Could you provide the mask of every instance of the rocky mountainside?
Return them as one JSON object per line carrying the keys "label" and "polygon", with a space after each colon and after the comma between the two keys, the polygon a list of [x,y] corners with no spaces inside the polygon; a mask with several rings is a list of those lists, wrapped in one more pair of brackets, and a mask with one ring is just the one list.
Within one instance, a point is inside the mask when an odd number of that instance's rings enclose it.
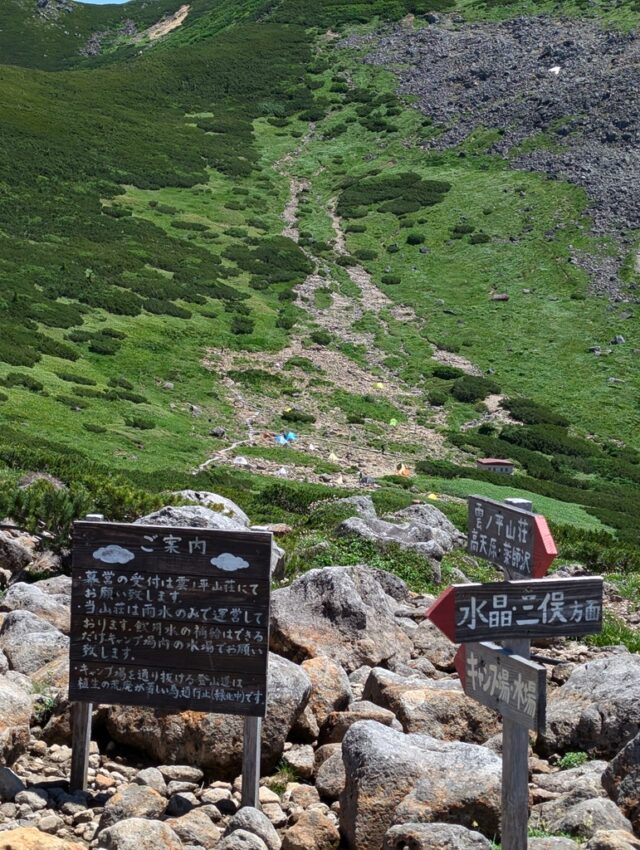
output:
{"label": "rocky mountainside", "polygon": [[[261,811],[240,807],[242,721],[239,717],[189,712],[170,714],[138,707],[95,706],[87,792],[69,792],[70,710],[67,698],[70,579],[61,575],[29,583],[21,580],[44,567],[33,538],[18,532],[0,531],[0,561],[10,586],[0,606],[0,749],[5,766],[0,769],[0,847],[10,850],[284,850],[491,850],[500,837],[501,727],[497,715],[465,696],[454,669],[455,647],[423,615],[433,596],[416,594],[391,573],[360,564],[313,569],[273,592],[268,702],[262,737]],[[534,649],[547,669],[549,698],[546,733],[530,740],[531,850],[635,850],[639,843],[640,657],[621,646],[596,647],[562,639]],[[435,507],[424,504],[388,517],[387,527],[410,528],[414,547],[435,567],[443,549],[459,547],[465,539]],[[201,507],[170,507],[142,520],[229,530],[246,528],[250,521],[239,508],[215,494],[199,493]],[[382,530],[371,500],[361,497],[344,502],[352,527]]]}

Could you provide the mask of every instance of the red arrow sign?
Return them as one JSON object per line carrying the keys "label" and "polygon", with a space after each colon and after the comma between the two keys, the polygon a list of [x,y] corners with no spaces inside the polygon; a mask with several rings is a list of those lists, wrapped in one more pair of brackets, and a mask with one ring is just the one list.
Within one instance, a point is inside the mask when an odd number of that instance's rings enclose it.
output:
{"label": "red arrow sign", "polygon": [[543,578],[558,553],[545,517],[483,497],[471,496],[469,500],[468,551],[471,555],[487,560],[504,570],[509,578]]}
{"label": "red arrow sign", "polygon": [[427,610],[426,617],[443,633],[453,642],[456,643],[456,597],[455,586],[450,586],[437,598]]}

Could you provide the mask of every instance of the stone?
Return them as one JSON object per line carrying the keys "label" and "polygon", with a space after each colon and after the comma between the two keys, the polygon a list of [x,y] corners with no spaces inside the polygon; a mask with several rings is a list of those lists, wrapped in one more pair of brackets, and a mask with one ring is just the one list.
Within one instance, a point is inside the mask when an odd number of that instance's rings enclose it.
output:
{"label": "stone", "polygon": [[640,839],[629,832],[618,830],[598,830],[585,846],[584,850],[640,850]]}
{"label": "stone", "polygon": [[133,779],[134,783],[148,786],[165,797],[167,793],[167,788],[165,780],[160,770],[154,767],[149,767],[138,772]]}
{"label": "stone", "polygon": [[69,638],[47,621],[26,610],[15,610],[7,614],[0,628],[0,647],[8,658],[11,668],[27,675],[33,673],[56,657],[68,651]]}
{"label": "stone", "polygon": [[226,837],[217,845],[216,850],[268,850],[267,845],[256,835],[243,829],[238,829],[230,835]]}
{"label": "stone", "polygon": [[179,817],[188,813],[199,805],[198,799],[192,792],[179,792],[172,795],[166,809],[166,815],[173,817]]}
{"label": "stone", "polygon": [[4,803],[13,801],[18,793],[26,790],[26,785],[11,768],[4,766],[0,766],[0,801]]}
{"label": "stone", "polygon": [[[85,850],[85,846],[69,839],[63,839],[46,834],[35,828],[29,827],[21,827],[0,832],[0,850]],[[145,848],[140,847],[136,850],[152,850],[149,847]],[[158,850],[165,850],[165,848],[158,848]]]}
{"label": "stone", "polygon": [[12,574],[18,573],[29,565],[34,555],[35,541],[31,538],[21,535],[19,531],[0,530],[0,567],[7,570]]}
{"label": "stone", "polygon": [[29,806],[33,811],[37,811],[47,807],[49,800],[46,790],[38,788],[29,788],[18,792],[15,796],[14,801],[16,804]]}
{"label": "stone", "polygon": [[446,672],[451,672],[455,671],[454,660],[457,646],[450,641],[430,620],[424,619],[418,625],[411,637],[414,648],[412,654],[412,658],[425,658],[431,662],[436,669]]}
{"label": "stone", "polygon": [[[157,762],[185,762],[203,769],[214,769],[220,778],[233,778],[241,772],[244,720],[238,716],[192,712],[172,714],[144,708],[117,706],[107,710],[107,729],[114,740],[143,751]],[[269,686],[267,694],[267,713],[262,729],[262,773],[268,775],[280,760],[289,732],[306,705],[311,686],[308,677],[300,667],[277,655],[271,654],[269,665]]]}
{"label": "stone", "polygon": [[324,745],[341,742],[349,728],[357,722],[363,720],[372,720],[387,726],[393,726],[396,720],[395,715],[390,711],[370,703],[363,703],[361,708],[355,704],[349,711],[341,712],[332,712],[327,718],[320,731],[319,738],[319,744]]}
{"label": "stone", "polygon": [[474,826],[485,834],[494,835],[499,831],[501,760],[496,754],[486,748],[460,742],[448,743],[426,735],[411,734],[407,735],[371,721],[363,721],[351,727],[344,739],[342,748],[346,777],[345,789],[340,798],[340,821],[341,829],[351,850],[368,850],[382,845],[385,833],[396,822],[437,822],[443,819],[454,820],[467,827]]}
{"label": "stone", "polygon": [[550,694],[547,707],[547,724],[545,734],[538,737],[536,749],[543,755],[566,751],[583,751],[605,758],[611,758],[629,741],[640,732],[640,656],[622,653],[602,658],[577,666],[571,673],[566,683]]}
{"label": "stone", "polygon": [[528,846],[528,850],[580,850],[579,845],[571,839],[564,837],[538,837],[529,839]]}
{"label": "stone", "polygon": [[349,704],[352,698],[351,686],[348,678],[342,667],[329,658],[325,657],[319,657],[305,660],[302,665],[311,682],[311,690],[308,706],[313,713],[320,727],[331,712],[344,710]]}
{"label": "stone", "polygon": [[215,512],[231,518],[237,522],[248,528],[250,524],[249,516],[234,502],[230,499],[215,493],[205,491],[183,490],[174,494],[187,501],[193,502]]}
{"label": "stone", "polygon": [[68,634],[70,626],[70,604],[66,597],[62,598],[55,594],[47,592],[36,584],[29,584],[22,582],[17,582],[10,587],[0,604],[0,611],[9,611],[26,610],[48,622],[64,634]]}
{"label": "stone", "polygon": [[267,848],[267,850],[280,850],[282,842],[276,830],[270,820],[260,811],[251,807],[246,807],[239,810],[233,817],[229,823],[225,832],[225,837],[229,836],[239,830],[258,836]]}
{"label": "stone", "polygon": [[165,822],[185,844],[194,844],[210,850],[216,846],[222,834],[221,829],[214,825],[210,817],[199,809],[195,809],[180,817],[166,820]]}
{"label": "stone", "polygon": [[49,814],[39,819],[38,823],[38,827],[41,831],[52,834],[58,832],[58,830],[64,826],[64,822],[62,818],[55,814]]}
{"label": "stone", "polygon": [[567,835],[584,840],[591,838],[599,829],[631,831],[631,825],[612,801],[601,797],[573,802],[573,798],[569,795],[556,800],[534,806],[531,812],[530,827],[543,829],[548,833]]}
{"label": "stone", "polygon": [[383,850],[404,850],[408,847],[412,850],[491,850],[492,845],[484,836],[479,833],[457,825],[436,823],[432,824],[415,824],[409,823],[396,825],[390,828],[384,836]]}
{"label": "stone", "polygon": [[[337,800],[345,788],[346,780],[346,774],[342,754],[342,747],[338,745],[338,749],[322,762],[317,769],[316,776],[316,787],[319,793],[322,798],[331,802]],[[326,745],[327,748],[334,745]]]}
{"label": "stone", "polygon": [[586,762],[575,768],[535,776],[533,780],[536,786],[557,795],[571,794],[575,797],[578,793],[583,800],[599,796],[605,796],[605,792],[602,786],[603,774],[608,763],[600,759]]}
{"label": "stone", "polygon": [[289,783],[283,799],[284,804],[289,804],[292,806],[306,809],[321,802],[316,786],[299,783]]}
{"label": "stone", "polygon": [[151,787],[143,785],[131,784],[124,787],[113,795],[106,804],[100,820],[99,829],[101,831],[120,821],[128,819],[138,819],[142,818],[157,819],[163,815],[167,806],[167,802],[165,798]]}
{"label": "stone", "polygon": [[619,806],[631,822],[636,833],[640,834],[640,733],[624,746],[605,769],[602,775],[602,783],[604,788],[613,801]]}
{"label": "stone", "polygon": [[198,785],[202,780],[204,775],[202,770],[196,767],[185,765],[160,765],[158,769],[166,783],[175,782],[186,782]]}
{"label": "stone", "polygon": [[448,679],[435,680],[422,678],[416,675],[408,677],[380,668],[374,668],[365,684],[363,697],[392,712],[407,733],[424,733],[443,740],[483,743],[498,731],[500,724],[495,714],[465,695],[458,680]]}
{"label": "stone", "polygon": [[340,840],[340,835],[333,821],[320,812],[311,810],[302,813],[294,825],[284,832],[282,843],[282,850],[337,850]]}
{"label": "stone", "polygon": [[283,756],[283,760],[286,765],[293,770],[298,777],[302,779],[310,779],[314,776],[315,758],[315,753],[312,746],[308,745],[293,745],[290,749],[284,752]]}
{"label": "stone", "polygon": [[98,833],[98,845],[105,850],[183,850],[183,843],[174,832],[166,824],[156,820],[150,820],[142,818],[127,818]]}
{"label": "stone", "polygon": [[25,751],[30,739],[29,727],[32,708],[32,697],[27,688],[12,672],[0,677],[0,761],[9,765]]}
{"label": "stone", "polygon": [[315,716],[307,704],[292,728],[292,739],[298,742],[312,744],[317,740],[319,733],[319,726]]}
{"label": "stone", "polygon": [[397,603],[385,591],[381,572],[364,566],[332,567],[311,570],[298,578],[288,587],[276,590],[272,595],[271,626],[271,648],[297,662],[320,656],[328,656],[349,673],[364,664],[375,665],[395,659],[409,659],[412,643],[395,621],[394,613]]}

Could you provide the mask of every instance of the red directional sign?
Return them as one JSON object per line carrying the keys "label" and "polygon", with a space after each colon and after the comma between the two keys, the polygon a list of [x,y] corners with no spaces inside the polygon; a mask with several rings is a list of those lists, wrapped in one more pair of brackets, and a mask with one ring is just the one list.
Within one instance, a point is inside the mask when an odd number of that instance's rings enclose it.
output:
{"label": "red directional sign", "polygon": [[601,577],[578,577],[567,579],[551,579],[453,585],[443,592],[427,611],[427,617],[454,643],[546,637],[573,636],[599,633],[602,627],[603,581]]}
{"label": "red directional sign", "polygon": [[471,496],[469,500],[468,540],[467,551],[471,554],[489,561],[504,570],[509,577],[527,579],[544,577],[557,554],[557,549],[544,516],[481,497]]}

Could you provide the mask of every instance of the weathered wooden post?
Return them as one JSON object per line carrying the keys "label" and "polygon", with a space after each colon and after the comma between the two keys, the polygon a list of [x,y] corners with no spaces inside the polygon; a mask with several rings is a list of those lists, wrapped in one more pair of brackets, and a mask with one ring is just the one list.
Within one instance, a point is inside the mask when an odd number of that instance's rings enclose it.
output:
{"label": "weathered wooden post", "polygon": [[574,636],[599,633],[602,625],[603,580],[599,577],[544,579],[557,551],[544,516],[532,514],[532,503],[521,499],[507,500],[503,503],[472,495],[469,499],[469,527],[467,551],[472,555],[488,560],[502,570],[507,580],[483,584],[454,585],[443,592],[427,611],[427,617],[454,642],[462,644],[456,654],[455,663],[465,694],[500,713],[503,719],[502,786],[502,850],[526,850],[528,829],[528,731],[544,732],[546,717],[546,670],[530,660],[530,640],[534,637]]}
{"label": "weathered wooden post", "polygon": [[260,809],[259,796],[259,787],[261,752],[261,740],[262,718],[258,717],[246,717],[244,723],[241,803],[242,807],[248,806]]}
{"label": "weathered wooden post", "polygon": [[[502,850],[526,850],[528,846],[528,763],[529,729],[504,716],[502,737],[501,844]],[[520,657],[530,659],[530,639],[510,639],[502,642],[502,646]],[[504,503],[532,513],[533,506],[530,501],[517,498],[507,498]],[[503,567],[506,579],[517,578],[508,567]]]}
{"label": "weathered wooden post", "polygon": [[[70,780],[70,791],[87,790],[88,782],[88,764],[90,749],[92,714],[93,703],[76,702],[72,706],[72,754]],[[103,522],[105,517],[101,514],[90,514],[85,517],[85,521],[92,522]]]}

